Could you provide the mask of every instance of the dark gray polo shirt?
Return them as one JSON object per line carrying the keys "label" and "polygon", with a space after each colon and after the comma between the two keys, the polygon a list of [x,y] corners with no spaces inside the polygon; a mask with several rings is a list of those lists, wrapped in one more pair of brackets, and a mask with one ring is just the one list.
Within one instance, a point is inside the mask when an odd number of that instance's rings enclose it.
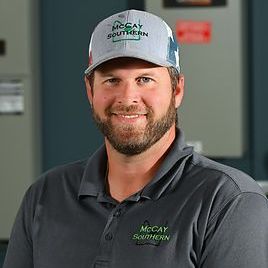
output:
{"label": "dark gray polo shirt", "polygon": [[195,267],[212,268],[268,268],[268,209],[267,200],[255,182],[242,172],[216,163],[193,152],[191,147],[186,147],[181,134],[175,141],[157,174],[144,189],[120,203],[113,200],[105,191],[106,154],[104,146],[87,161],[80,161],[56,168],[46,173],[30,187],[25,196],[14,225],[5,262],[4,268],[99,268],[103,267],[120,268],[191,268]]}

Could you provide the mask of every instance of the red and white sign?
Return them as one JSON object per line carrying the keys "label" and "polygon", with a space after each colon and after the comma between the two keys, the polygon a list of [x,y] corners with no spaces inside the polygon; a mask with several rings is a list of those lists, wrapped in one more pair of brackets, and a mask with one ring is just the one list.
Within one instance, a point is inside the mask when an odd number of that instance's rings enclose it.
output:
{"label": "red and white sign", "polygon": [[177,38],[180,44],[206,44],[211,42],[212,28],[211,22],[207,21],[202,21],[182,20],[178,20],[176,24],[176,32]]}

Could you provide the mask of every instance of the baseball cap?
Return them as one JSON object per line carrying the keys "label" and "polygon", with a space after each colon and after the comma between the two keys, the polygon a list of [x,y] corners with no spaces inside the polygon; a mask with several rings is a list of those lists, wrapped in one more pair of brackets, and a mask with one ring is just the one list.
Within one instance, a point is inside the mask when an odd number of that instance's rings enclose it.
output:
{"label": "baseball cap", "polygon": [[105,19],[98,24],[92,33],[89,48],[89,65],[84,74],[89,74],[99,65],[109,60],[121,57],[131,57],[140,59],[165,67],[174,67],[180,73],[179,56],[179,47],[177,42],[171,29],[165,21],[156,15],[144,11],[136,10],[127,10],[113,15]]}

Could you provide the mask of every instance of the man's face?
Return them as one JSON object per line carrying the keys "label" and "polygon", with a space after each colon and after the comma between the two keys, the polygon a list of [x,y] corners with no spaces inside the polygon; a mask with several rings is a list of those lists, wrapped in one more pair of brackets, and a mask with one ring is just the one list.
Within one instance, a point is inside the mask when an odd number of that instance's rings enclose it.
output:
{"label": "man's face", "polygon": [[89,84],[87,81],[87,89],[90,102],[92,103],[93,115],[97,125],[111,145],[119,152],[126,155],[133,155],[141,153],[148,149],[160,139],[171,127],[175,125],[176,113],[176,109],[179,105],[182,97],[182,89],[179,95],[177,90],[173,91],[171,87],[171,80],[167,68],[158,66],[141,60],[126,58],[121,58],[107,62],[95,71],[94,76],[93,88],[89,88]]}

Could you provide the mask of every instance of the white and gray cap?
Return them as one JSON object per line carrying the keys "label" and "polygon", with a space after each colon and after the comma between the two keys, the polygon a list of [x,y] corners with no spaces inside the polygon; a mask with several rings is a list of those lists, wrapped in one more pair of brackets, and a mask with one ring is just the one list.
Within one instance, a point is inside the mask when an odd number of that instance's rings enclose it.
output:
{"label": "white and gray cap", "polygon": [[109,60],[122,57],[131,57],[141,59],[155,64],[160,66],[169,67],[174,67],[180,73],[179,56],[179,47],[177,42],[171,29],[164,20],[157,16],[144,11],[134,10],[127,10],[113,15],[105,19],[98,24],[92,34],[89,47],[89,65],[84,74],[89,74],[99,65]]}

